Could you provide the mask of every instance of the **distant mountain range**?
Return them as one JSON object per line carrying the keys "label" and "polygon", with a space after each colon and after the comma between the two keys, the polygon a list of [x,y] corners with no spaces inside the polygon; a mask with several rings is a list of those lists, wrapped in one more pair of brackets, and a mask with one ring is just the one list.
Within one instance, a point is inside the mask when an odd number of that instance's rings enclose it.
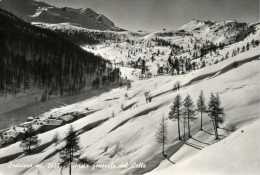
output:
{"label": "distant mountain range", "polygon": [[93,10],[89,8],[84,8],[76,9],[68,7],[59,8],[41,1],[31,0],[2,0],[0,3],[0,8],[4,9],[12,13],[28,22],[41,22],[53,24],[64,23],[69,23],[73,25],[90,29],[105,30],[110,30],[117,31],[122,29],[116,27],[114,23],[110,19],[103,15],[98,13]]}

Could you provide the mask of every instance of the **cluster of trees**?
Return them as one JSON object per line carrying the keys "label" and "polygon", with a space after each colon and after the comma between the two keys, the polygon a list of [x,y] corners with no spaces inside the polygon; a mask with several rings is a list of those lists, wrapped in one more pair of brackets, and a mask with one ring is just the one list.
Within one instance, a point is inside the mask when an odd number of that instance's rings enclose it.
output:
{"label": "cluster of trees", "polygon": [[37,87],[44,90],[49,94],[55,93],[60,95],[67,94],[71,94],[77,92],[86,86],[90,85],[93,80],[104,75],[108,75],[113,71],[111,63],[101,57],[85,51],[65,38],[61,35],[49,30],[36,27],[25,22],[5,11],[0,10],[0,81],[0,93],[4,94],[11,93],[13,94],[23,90],[29,89],[33,87]]}
{"label": "cluster of trees", "polygon": [[[168,71],[167,73],[175,74],[180,75],[178,74],[183,74],[197,69],[198,67],[197,63],[193,61],[193,60],[204,57],[206,55],[209,53],[216,53],[217,49],[225,47],[223,43],[218,44],[220,45],[215,45],[215,44],[207,40],[202,44],[201,45],[194,43],[193,47],[193,51],[192,53],[189,45],[188,48],[186,51],[180,46],[172,46],[172,49],[168,59],[166,68]],[[181,52],[188,52],[190,56],[191,57],[183,56],[177,57],[176,55]],[[191,43],[195,42],[193,41],[195,40],[191,39]]]}
{"label": "cluster of trees", "polygon": [[115,69],[110,68],[110,70],[108,67],[107,71],[108,70],[106,74],[100,73],[100,75],[95,78],[92,82],[92,87],[97,88],[98,88],[107,84],[114,83],[119,83],[119,84],[123,81],[121,77],[121,73],[119,68],[113,68]]}
{"label": "cluster of trees", "polygon": [[[158,74],[161,74],[162,72],[171,73],[172,75],[177,74],[177,75],[186,73],[199,68],[199,67],[202,68],[206,66],[206,63],[204,59],[202,59],[205,55],[210,54],[212,55],[214,53],[219,55],[218,50],[224,49],[225,45],[224,43],[214,44],[210,41],[206,41],[205,44],[199,45],[195,43],[193,47],[194,48],[193,55],[189,49],[188,52],[192,55],[191,58],[183,56],[178,57],[174,56],[175,51],[173,49],[169,57],[167,62],[167,66],[163,67],[160,68]],[[228,52],[224,55],[222,60],[229,58],[230,56],[234,57],[240,53],[247,51],[251,48],[255,48],[255,47],[259,46],[259,40],[253,40],[250,42],[248,42],[240,48],[240,47],[235,48],[237,49],[233,49],[231,56],[229,52]],[[196,62],[192,61],[198,58],[202,58],[201,59],[201,62],[200,67]],[[218,63],[218,60],[214,62],[214,63]]]}
{"label": "cluster of trees", "polygon": [[133,68],[137,69],[141,69],[141,74],[145,74],[148,70],[148,67],[146,65],[146,60],[141,58],[140,56],[136,61],[130,60],[132,61],[127,62],[129,63],[127,64]]}
{"label": "cluster of trees", "polygon": [[[240,53],[242,53],[249,50],[250,48],[254,48],[258,46],[259,46],[259,40],[254,40],[254,38],[251,42],[247,42],[246,44],[241,47],[237,47],[236,49],[233,49],[231,56],[233,57],[239,54]],[[229,55],[229,53],[227,53],[226,57],[230,56]]]}
{"label": "cluster of trees", "polygon": [[178,57],[180,58],[174,57],[169,57],[168,60],[168,72],[166,73],[171,73],[172,75],[177,74],[177,75],[182,74],[189,72],[193,70],[196,70],[197,66],[196,62],[191,62],[193,61],[189,58],[185,57]]}
{"label": "cluster of trees", "polygon": [[202,57],[208,54],[208,53],[212,53],[215,52],[216,54],[217,49],[221,49],[220,50],[224,48],[224,44],[223,43],[219,43],[219,45],[217,45],[207,40],[206,43],[202,44],[202,45],[199,49],[199,56]]}
{"label": "cluster of trees", "polygon": [[198,44],[193,40],[191,38],[191,43],[195,42],[192,47],[192,51],[189,46],[188,52],[192,55],[192,60],[204,57],[208,54],[213,55],[213,54],[217,54],[218,50],[222,50],[226,45],[226,44],[221,42],[217,44],[214,43],[208,40],[207,40],[203,43],[202,44]]}
{"label": "cluster of trees", "polygon": [[[194,38],[190,39],[191,46],[189,43],[187,48],[172,46],[172,50],[169,56],[168,62],[168,66],[164,68],[170,70],[174,70],[176,71],[178,75],[180,71],[182,73],[188,72],[197,68],[199,68],[198,67],[197,63],[192,61],[193,60],[200,58],[202,63],[200,67],[204,67],[206,65],[204,60],[203,59],[206,55],[210,54],[211,56],[214,54],[219,54],[217,50],[222,50],[225,46],[243,40],[252,30],[252,28],[248,28],[247,24],[245,23],[239,23],[235,22],[233,23],[229,23],[225,24],[225,26],[219,28],[214,32],[220,32],[218,31],[225,32],[227,32],[223,35],[228,38],[229,37],[229,43],[225,43],[221,42],[217,44],[214,43],[208,40],[202,43],[196,40],[198,39]],[[252,40],[251,43],[248,43],[244,46],[238,50],[234,50],[232,54],[232,56],[236,56],[239,52],[243,52],[247,50],[251,47],[255,47],[259,45],[259,41],[257,40]],[[171,43],[164,40],[160,38],[157,38],[153,41],[156,41],[160,45],[167,46],[171,46]],[[181,53],[186,53],[184,52],[188,52],[191,58],[179,57],[178,58],[175,56]],[[225,59],[229,57],[229,54],[222,58]],[[238,31],[237,32],[233,37],[234,31]],[[179,32],[183,32],[185,31],[181,31]],[[229,36],[226,35],[230,35],[230,38]]]}
{"label": "cluster of trees", "polygon": [[[200,130],[203,130],[203,113],[207,113],[211,120],[212,120],[215,136],[216,139],[220,139],[219,138],[218,132],[219,124],[223,122],[223,114],[224,114],[223,110],[224,110],[221,106],[219,95],[211,93],[208,105],[207,107],[205,103],[205,98],[203,94],[203,92],[201,92],[198,98],[196,107],[190,95],[187,95],[183,101],[180,95],[176,96],[170,110],[169,115],[169,119],[177,119],[178,127],[178,136],[179,140],[184,140],[185,142],[186,136],[186,127],[187,129],[187,135],[190,139],[192,137],[191,132],[191,121],[196,118],[194,118],[197,112],[201,113],[200,114]],[[181,136],[181,120],[183,123],[183,136]]]}
{"label": "cluster of trees", "polygon": [[118,34],[115,32],[106,32],[100,31],[82,30],[76,30],[70,31],[72,30],[63,31],[59,30],[55,30],[56,32],[60,32],[62,33],[68,38],[75,43],[80,45],[83,44],[95,45],[98,44],[108,41],[120,42],[124,40],[126,40],[126,36],[119,34]]}
{"label": "cluster of trees", "polygon": [[[71,31],[65,31],[64,34],[65,36],[75,43],[80,45],[81,44],[85,44],[94,45],[99,44],[105,40],[105,38],[104,38],[99,35],[95,35],[95,32],[94,34],[89,32],[77,31],[69,32]],[[61,32],[59,31],[55,30],[57,32]]]}
{"label": "cluster of trees", "polygon": [[171,42],[157,37],[151,40],[153,41],[159,46],[165,46],[163,47],[171,46]]}
{"label": "cluster of trees", "polygon": [[157,46],[170,47],[171,49],[171,53],[170,53],[171,55],[176,54],[182,51],[183,51],[184,47],[183,49],[183,46],[180,46],[175,44],[170,41],[157,37],[151,40],[154,42],[155,42]]}
{"label": "cluster of trees", "polygon": [[[200,130],[203,131],[203,114],[206,113],[212,122],[216,141],[219,137],[218,130],[219,124],[223,122],[224,109],[221,107],[220,98],[218,94],[211,93],[210,96],[208,106],[206,104],[204,95],[202,90],[199,96],[195,105],[190,95],[187,95],[183,101],[182,98],[179,94],[175,97],[169,113],[168,115],[168,119],[173,120],[177,120],[178,139],[185,142],[187,138],[192,138],[191,125],[192,120],[196,119],[195,116],[198,112],[200,116]],[[168,133],[167,122],[163,116],[158,129],[156,132],[155,138],[158,143],[162,145],[162,155],[170,161],[167,156],[165,152],[165,144],[168,139]],[[170,162],[173,163],[175,162]]]}

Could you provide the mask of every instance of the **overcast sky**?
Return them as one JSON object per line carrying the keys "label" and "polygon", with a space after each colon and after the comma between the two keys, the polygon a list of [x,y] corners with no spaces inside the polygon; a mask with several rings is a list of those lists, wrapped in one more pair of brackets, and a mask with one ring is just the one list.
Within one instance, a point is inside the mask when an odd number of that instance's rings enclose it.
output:
{"label": "overcast sky", "polygon": [[70,6],[78,8],[91,8],[98,12],[103,14],[111,19],[117,25],[126,29],[133,30],[145,30],[152,31],[159,30],[163,28],[171,29],[175,29],[195,18],[195,19],[212,20],[217,20],[236,19],[240,21],[251,22],[256,22],[259,18],[259,0],[43,0],[45,1],[58,6]]}

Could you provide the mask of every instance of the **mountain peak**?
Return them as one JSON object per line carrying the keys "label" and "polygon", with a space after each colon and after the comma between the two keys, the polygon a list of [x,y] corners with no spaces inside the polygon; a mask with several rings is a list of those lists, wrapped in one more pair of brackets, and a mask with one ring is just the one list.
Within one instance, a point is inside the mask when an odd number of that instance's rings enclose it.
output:
{"label": "mountain peak", "polygon": [[205,25],[205,22],[201,20],[196,19],[192,19],[192,20],[185,24],[181,27],[180,26],[180,30],[191,31],[192,31],[197,28],[199,28]]}
{"label": "mountain peak", "polygon": [[53,24],[64,23],[71,23],[76,24],[81,27],[92,29],[103,30],[116,30],[115,24],[111,20],[105,16],[94,11],[93,9],[89,8],[73,9],[75,8],[67,7],[59,8],[48,4],[44,2],[33,0],[2,0],[0,3],[0,8],[4,9],[29,22],[41,22]]}
{"label": "mountain peak", "polygon": [[87,14],[92,15],[100,15],[92,9],[90,8],[81,8],[80,11],[82,14],[86,14],[87,16]]}

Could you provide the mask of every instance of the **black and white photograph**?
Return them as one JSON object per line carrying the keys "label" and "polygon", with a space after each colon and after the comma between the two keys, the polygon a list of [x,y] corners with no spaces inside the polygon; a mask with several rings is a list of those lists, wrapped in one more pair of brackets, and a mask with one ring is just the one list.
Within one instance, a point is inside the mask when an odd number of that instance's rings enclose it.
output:
{"label": "black and white photograph", "polygon": [[260,170],[260,0],[0,0],[0,175],[259,175]]}

